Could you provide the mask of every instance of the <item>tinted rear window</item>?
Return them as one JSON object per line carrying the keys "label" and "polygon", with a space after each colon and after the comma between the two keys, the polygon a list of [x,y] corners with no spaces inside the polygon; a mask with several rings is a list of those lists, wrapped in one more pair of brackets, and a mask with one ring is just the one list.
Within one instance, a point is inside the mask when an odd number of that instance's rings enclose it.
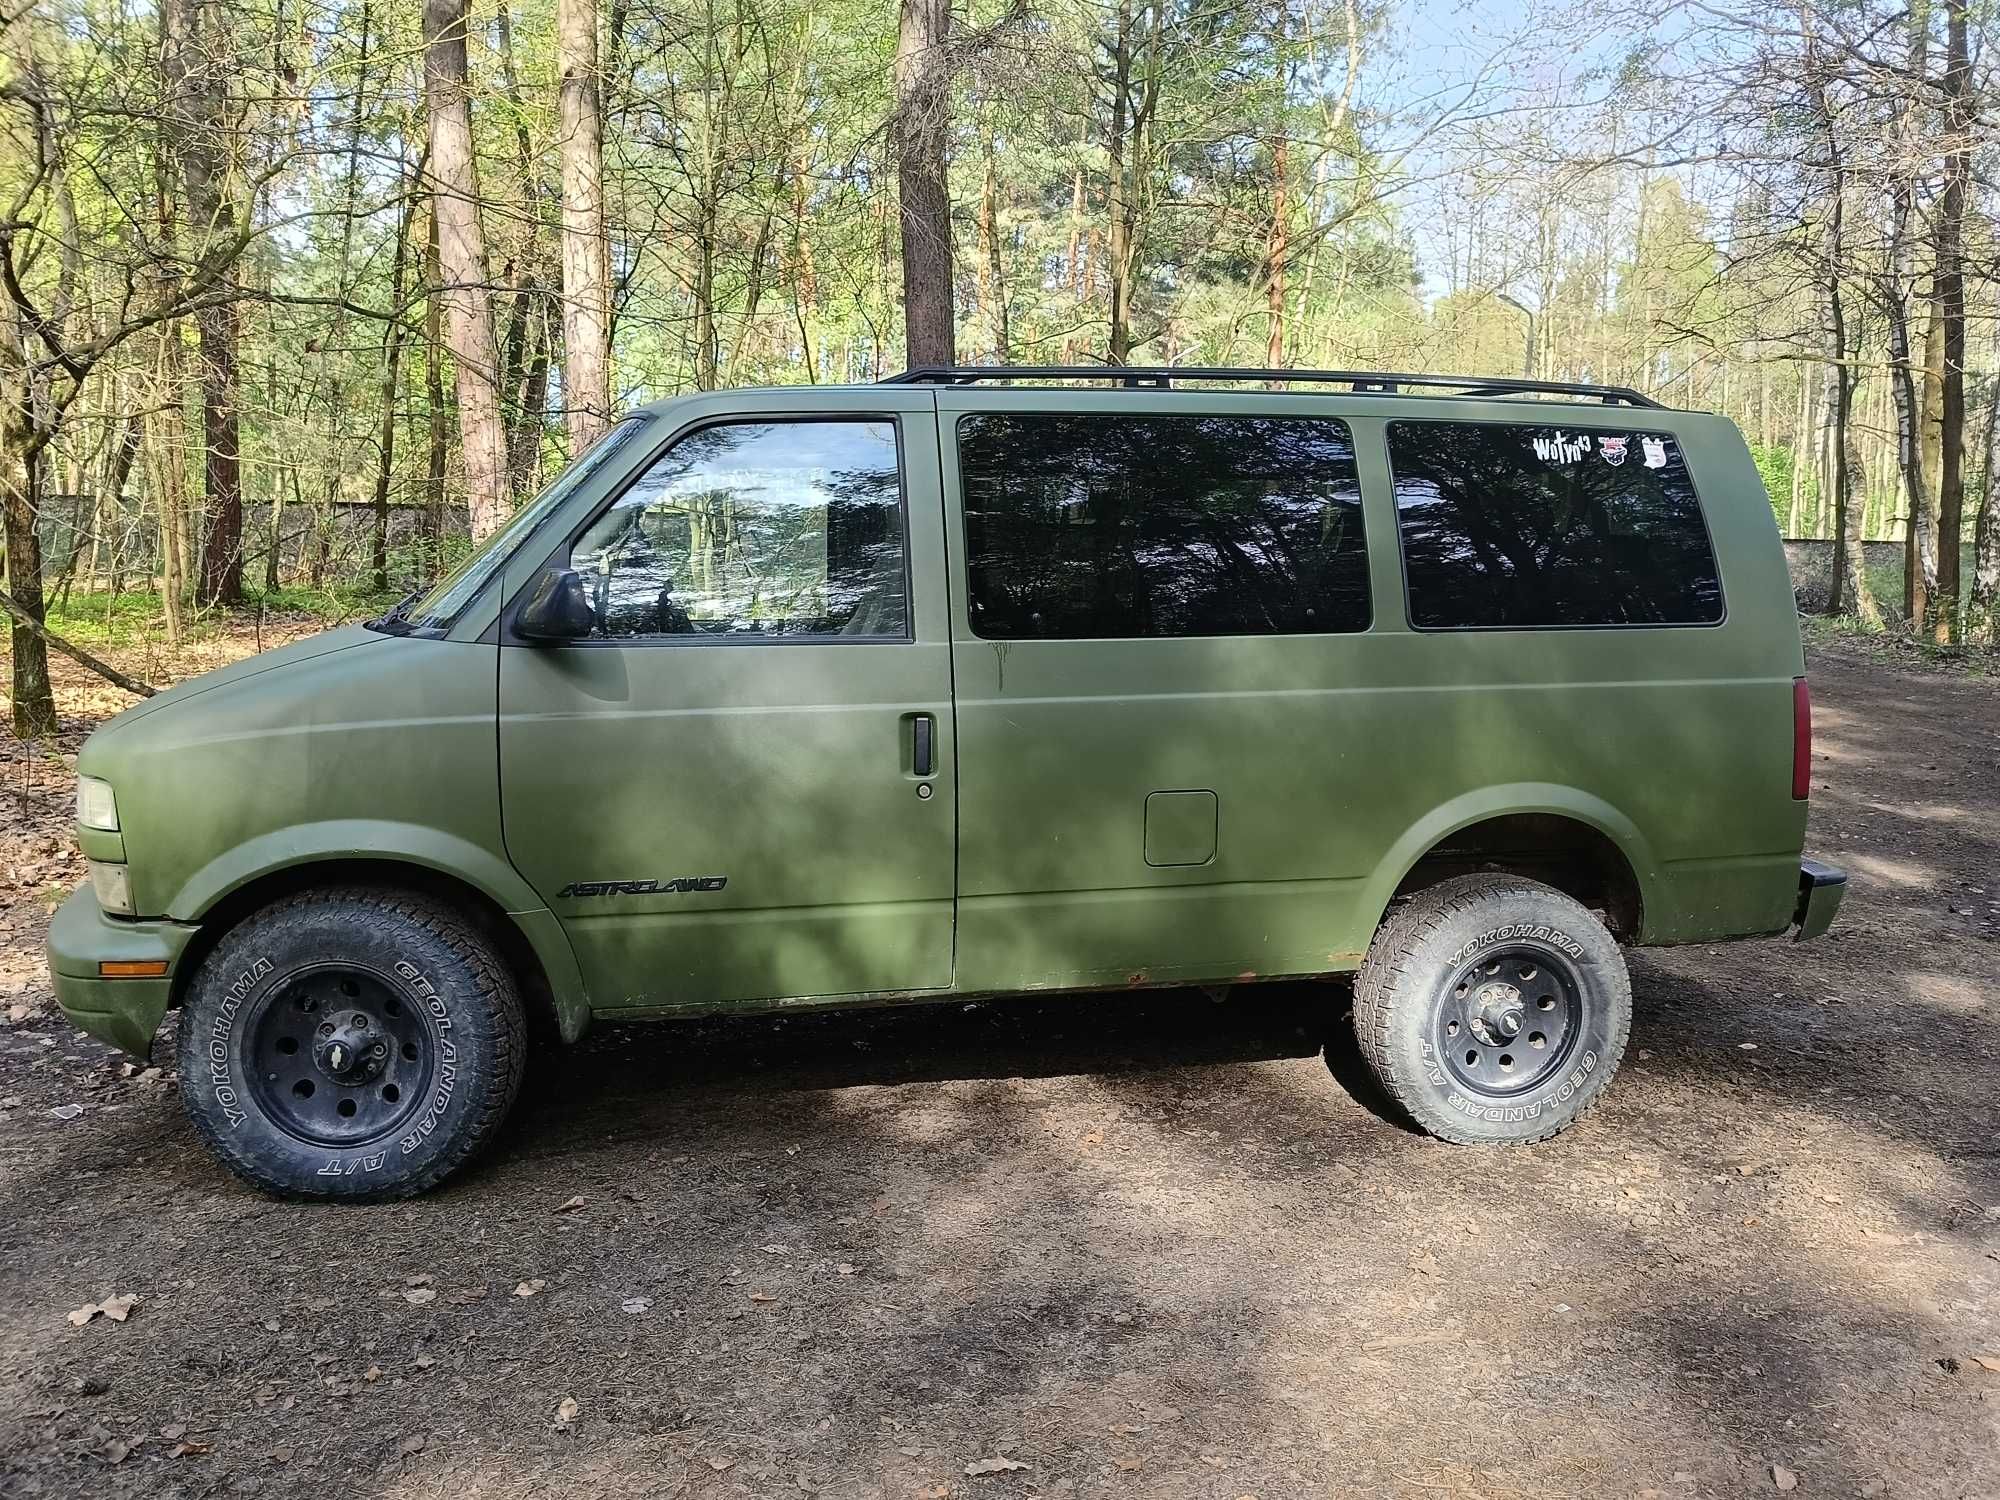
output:
{"label": "tinted rear window", "polygon": [[1426,421],[1391,423],[1389,442],[1412,625],[1430,629],[1709,624],[1722,619],[1723,601],[1715,560],[1695,488],[1677,442],[1667,434],[1540,426]]}
{"label": "tinted rear window", "polygon": [[1297,418],[986,413],[961,417],[958,437],[967,534],[970,620],[977,635],[993,639],[1176,637],[1361,631],[1370,623],[1367,565],[1351,434],[1342,421]]}

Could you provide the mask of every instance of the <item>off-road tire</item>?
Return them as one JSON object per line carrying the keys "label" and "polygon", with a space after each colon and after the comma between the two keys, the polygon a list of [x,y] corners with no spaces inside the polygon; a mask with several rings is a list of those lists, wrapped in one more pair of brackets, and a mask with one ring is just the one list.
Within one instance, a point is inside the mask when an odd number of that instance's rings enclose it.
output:
{"label": "off-road tire", "polygon": [[[519,1090],[525,1058],[526,1026],[519,991],[497,954],[475,924],[443,902],[412,892],[345,887],[301,893],[257,912],[226,933],[190,979],[179,1024],[178,1059],[182,1098],[199,1134],[226,1166],[253,1186],[284,1197],[368,1201],[414,1196],[431,1188],[474,1156],[495,1134]],[[379,1011],[387,1070],[356,1084],[312,1069],[342,993],[365,994]],[[313,1125],[290,1120],[282,1071],[311,1097],[313,1084],[342,1111],[350,1094],[389,1116],[373,1139],[313,1138]],[[351,1122],[328,1118],[328,1129],[374,1130],[374,1121],[350,1113]],[[287,1050],[282,1069],[269,1054]],[[375,1102],[393,1092],[397,1106]],[[252,1072],[255,1057],[272,1064]],[[352,1061],[353,1048],[332,1059]]]}
{"label": "off-road tire", "polygon": [[[1600,1097],[1620,1064],[1629,1036],[1632,1004],[1629,975],[1616,941],[1593,914],[1573,898],[1538,882],[1504,874],[1475,874],[1448,879],[1395,906],[1375,934],[1355,982],[1353,1017],[1359,1045],[1391,1105],[1432,1136],[1460,1144],[1524,1144],[1548,1139],[1575,1123]],[[1559,1053],[1537,1058],[1527,1044],[1532,1037],[1556,1038],[1556,1019],[1564,1020]],[[1501,1060],[1533,1082],[1517,1088],[1497,1069]],[[1521,1027],[1507,1034],[1494,1023]]]}

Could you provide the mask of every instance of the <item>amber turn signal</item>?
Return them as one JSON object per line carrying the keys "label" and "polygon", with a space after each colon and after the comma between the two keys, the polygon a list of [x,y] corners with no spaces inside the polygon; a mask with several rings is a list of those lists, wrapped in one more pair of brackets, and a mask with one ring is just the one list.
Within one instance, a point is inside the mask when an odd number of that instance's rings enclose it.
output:
{"label": "amber turn signal", "polygon": [[165,977],[169,964],[164,959],[143,961],[101,961],[98,965],[98,977],[105,978]]}

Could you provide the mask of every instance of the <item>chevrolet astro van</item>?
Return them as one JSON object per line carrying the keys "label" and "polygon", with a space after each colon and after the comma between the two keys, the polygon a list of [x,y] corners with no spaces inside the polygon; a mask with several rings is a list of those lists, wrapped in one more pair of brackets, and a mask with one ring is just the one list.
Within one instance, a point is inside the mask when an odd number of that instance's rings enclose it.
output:
{"label": "chevrolet astro van", "polygon": [[1627,1045],[1632,1000],[1622,947],[1825,931],[1845,876],[1801,857],[1809,784],[1809,705],[1792,591],[1765,489],[1733,424],[1612,387],[1340,372],[980,368],[916,370],[876,386],[719,391],[650,405],[621,420],[456,571],[382,615],[206,674],[132,708],[93,734],[79,756],[79,836],[92,876],[54,918],[48,948],[61,1006],[76,1026],[144,1058],[167,1011],[178,1007],[178,1082],[198,1131],[232,1171],[275,1194],[354,1199],[416,1194],[448,1176],[491,1138],[517,1092],[531,1035],[576,1039],[593,1020],[1039,992],[1351,975],[1358,1042],[1392,1105],[1433,1136],[1470,1145],[1541,1141],[1576,1121],[1605,1091]]}

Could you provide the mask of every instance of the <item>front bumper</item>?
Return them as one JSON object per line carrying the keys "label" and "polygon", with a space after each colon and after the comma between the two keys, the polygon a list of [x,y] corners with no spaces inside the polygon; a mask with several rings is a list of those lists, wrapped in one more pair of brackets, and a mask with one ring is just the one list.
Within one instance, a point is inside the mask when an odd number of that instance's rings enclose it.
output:
{"label": "front bumper", "polygon": [[[174,970],[196,927],[165,920],[142,921],[106,916],[88,884],[79,888],[57,912],[49,927],[47,954],[58,1002],[67,1018],[80,1029],[144,1061],[149,1058],[153,1037],[168,1007],[173,990]],[[108,961],[162,962],[168,964],[165,977],[102,979],[99,964]]]}
{"label": "front bumper", "polygon": [[1847,878],[1845,870],[1811,859],[1801,859],[1799,893],[1791,925],[1797,929],[1795,941],[1804,941],[1824,934],[1834,919],[1845,893]]}

